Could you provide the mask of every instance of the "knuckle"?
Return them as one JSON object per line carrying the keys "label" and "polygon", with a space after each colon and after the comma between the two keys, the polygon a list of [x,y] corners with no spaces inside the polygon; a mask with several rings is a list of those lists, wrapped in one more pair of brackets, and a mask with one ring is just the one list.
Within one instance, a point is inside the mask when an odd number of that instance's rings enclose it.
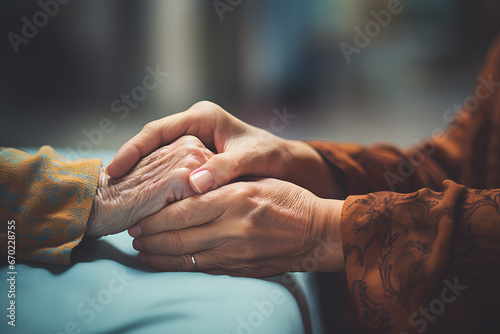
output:
{"label": "knuckle", "polygon": [[189,173],[193,170],[201,166],[202,164],[202,162],[200,160],[201,157],[198,155],[190,154],[190,155],[184,158],[182,162],[182,166],[185,169],[189,170]]}
{"label": "knuckle", "polygon": [[239,182],[235,184],[234,194],[235,199],[240,201],[245,199],[247,196],[247,192],[248,192],[246,184],[243,182]]}
{"label": "knuckle", "polygon": [[236,189],[235,193],[236,195],[239,199],[247,199],[251,198],[255,196],[256,188],[256,187],[253,182],[238,182],[234,184]]}
{"label": "knuckle", "polygon": [[189,182],[189,176],[192,170],[191,170],[187,167],[182,166],[184,167],[176,168],[175,170],[171,171],[169,177],[169,181],[170,183],[174,183],[178,185],[181,184],[188,184]]}
{"label": "knuckle", "polygon": [[230,199],[230,205],[234,208],[248,212],[248,218],[251,218],[257,212],[261,211],[260,208],[261,203],[259,203],[260,196],[251,182],[237,182],[237,183],[232,184],[236,186],[229,189],[228,188],[226,193]]}
{"label": "knuckle", "polygon": [[188,208],[182,205],[178,205],[173,207],[171,214],[173,225],[174,225],[176,229],[183,229],[187,227],[188,227],[189,223],[190,216]]}
{"label": "knuckle", "polygon": [[186,138],[182,137],[183,140],[178,142],[174,148],[173,152],[177,154],[182,153],[181,161],[186,160],[186,158],[190,158],[194,159],[199,162],[205,157],[204,150],[207,150],[201,142],[197,138],[193,139]]}
{"label": "knuckle", "polygon": [[212,109],[215,107],[219,107],[219,106],[212,102],[207,100],[203,100],[195,103],[192,107],[192,108],[199,109]]}
{"label": "knuckle", "polygon": [[190,171],[190,172],[202,166],[206,161],[207,160],[200,157],[193,158],[195,157],[191,158],[190,158],[188,162],[186,164],[186,169],[187,167]]}
{"label": "knuckle", "polygon": [[157,127],[158,121],[156,120],[154,121],[149,122],[143,126],[142,131],[146,132],[150,132],[151,131]]}
{"label": "knuckle", "polygon": [[194,104],[190,109],[190,110],[199,114],[207,115],[211,116],[212,115],[220,115],[226,112],[218,105],[212,102],[208,101],[204,100],[206,101],[200,101]]}
{"label": "knuckle", "polygon": [[231,199],[231,203],[240,207],[244,205],[246,205],[249,193],[248,185],[244,182],[237,182],[229,185],[229,187],[225,187],[225,195],[230,197]]}
{"label": "knuckle", "polygon": [[183,141],[183,143],[188,144],[189,144],[196,147],[201,147],[199,146],[203,144],[201,142],[196,136],[190,135],[183,135],[185,136],[181,137]]}
{"label": "knuckle", "polygon": [[201,152],[200,147],[192,143],[186,143],[180,147],[182,149],[184,154],[187,155],[197,155]]}
{"label": "knuckle", "polygon": [[167,146],[162,146],[151,153],[147,156],[144,158],[147,158],[148,163],[150,163],[154,161],[158,161],[158,160],[163,158],[168,152],[169,150]]}
{"label": "knuckle", "polygon": [[229,164],[228,172],[230,170],[237,174],[237,175],[241,175],[243,170],[244,170],[244,166],[249,165],[249,162],[245,155],[243,155],[236,159],[232,159],[226,162]]}
{"label": "knuckle", "polygon": [[174,148],[173,153],[179,156],[181,161],[184,161],[189,158],[195,159],[198,161],[205,156],[203,149],[199,144],[190,142],[183,142],[185,143],[180,143]]}

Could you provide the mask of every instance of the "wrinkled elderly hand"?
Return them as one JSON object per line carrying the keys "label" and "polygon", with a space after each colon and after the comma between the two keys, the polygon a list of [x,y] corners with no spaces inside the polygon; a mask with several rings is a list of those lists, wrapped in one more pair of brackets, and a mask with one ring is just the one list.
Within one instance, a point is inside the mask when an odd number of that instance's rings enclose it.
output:
{"label": "wrinkled elderly hand", "polygon": [[97,193],[94,202],[94,211],[87,228],[87,234],[94,236],[101,236],[121,232],[142,219],[158,211],[173,202],[186,198],[195,194],[189,183],[189,176],[191,172],[205,163],[213,154],[195,136],[184,136],[169,145],[160,148],[144,158],[125,176],[112,180],[103,170],[100,175]]}
{"label": "wrinkled elderly hand", "polygon": [[263,179],[255,182],[238,182],[226,185],[210,192],[185,199],[169,205],[157,213],[148,217],[129,229],[129,233],[135,238],[133,246],[140,251],[139,260],[152,267],[166,271],[193,271],[194,267],[189,254],[194,254],[198,270],[213,274],[225,274],[256,277],[270,276],[288,271],[342,271],[344,264],[340,231],[340,217],[343,201],[321,199],[310,192],[291,183],[274,179]]}

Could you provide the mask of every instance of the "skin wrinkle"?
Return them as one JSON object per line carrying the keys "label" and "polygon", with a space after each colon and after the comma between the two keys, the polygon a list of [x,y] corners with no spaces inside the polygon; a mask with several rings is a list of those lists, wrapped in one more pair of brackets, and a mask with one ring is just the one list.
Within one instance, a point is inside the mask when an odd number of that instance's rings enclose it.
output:
{"label": "skin wrinkle", "polygon": [[[287,217],[302,216],[305,214],[297,210],[300,208],[306,208],[310,211],[311,201],[306,201],[300,193],[292,192],[286,197],[274,203],[268,200],[266,209],[261,214],[262,217],[270,216],[272,217],[279,213]],[[297,255],[303,259],[307,254],[306,250],[311,248],[313,241],[309,240],[314,233],[312,233],[313,226],[310,224],[305,226],[306,228],[302,236],[302,241],[300,242],[300,246],[297,250],[298,254],[287,254],[292,256]],[[264,193],[262,198],[269,198],[271,194]],[[308,212],[304,218],[311,217],[310,212]],[[290,202],[289,206],[286,204]]]}
{"label": "skin wrinkle", "polygon": [[[159,243],[161,255],[142,253],[140,259],[147,264],[158,269],[172,271],[193,269],[182,267],[186,262],[185,255],[175,256],[180,251],[172,248],[169,240],[178,236],[187,244],[178,246],[197,251],[197,261],[202,264],[200,270],[216,266],[222,273],[226,267],[240,268],[250,276],[272,275],[297,265],[308,266],[304,263],[296,262],[305,259],[307,253],[315,256],[317,249],[339,246],[329,238],[322,240],[320,234],[328,230],[323,226],[328,217],[314,214],[316,209],[340,216],[339,206],[329,210],[323,209],[329,204],[313,194],[331,199],[332,176],[321,155],[307,143],[282,139],[268,132],[249,125],[237,119],[215,104],[206,101],[195,104],[188,111],[166,117],[124,145],[137,145],[152,151],[157,138],[169,141],[186,133],[193,133],[207,146],[215,145],[218,155],[190,174],[190,184],[194,173],[206,170],[213,175],[204,174],[205,187],[200,183],[200,190],[211,188],[209,192],[193,196],[194,200],[181,200],[183,210],[189,211],[191,216],[184,215],[190,222],[168,223],[173,218],[168,216],[171,206],[178,207],[178,202],[172,204],[138,223],[137,227],[130,231],[138,240],[137,244],[146,244],[151,231],[157,232],[164,241]],[[126,160],[124,155],[119,155],[115,163],[115,168],[111,168],[112,176],[119,177],[119,168],[134,163],[134,156]],[[319,271],[333,269],[331,263],[335,263],[328,251],[317,263]],[[266,179],[249,182],[248,176],[256,176],[277,178],[282,180]],[[189,226],[173,234],[166,232],[181,224]],[[214,219],[214,210],[224,213]],[[309,235],[315,241],[309,242],[305,241]],[[311,224],[322,225],[314,228],[307,228]],[[158,136],[152,142],[147,138],[151,136]],[[245,260],[251,261],[253,265],[245,264]],[[211,210],[202,210],[203,205]],[[270,246],[269,253],[263,252]],[[299,187],[307,187],[308,191]]]}
{"label": "skin wrinkle", "polygon": [[203,149],[203,144],[193,136],[186,136],[179,139],[171,145],[164,146],[158,149],[146,158],[142,160],[126,175],[117,179],[112,179],[102,170],[99,179],[99,185],[94,205],[95,211],[89,224],[88,233],[93,236],[99,236],[123,231],[142,219],[160,210],[167,205],[175,201],[191,196],[195,194],[190,185],[188,179],[190,172],[207,161],[206,157],[213,154],[207,149]]}
{"label": "skin wrinkle", "polygon": [[[500,141],[497,131],[491,131],[493,106],[491,100],[499,101],[500,73],[500,38],[481,77],[491,81],[492,98],[479,105],[479,111],[463,117],[463,124],[436,134],[433,152],[426,153],[427,148],[415,146],[404,150],[391,145],[375,145],[367,147],[358,144],[310,142],[318,151],[307,149],[293,141],[278,142],[275,137],[262,137],[258,131],[233,117],[218,106],[207,102],[197,103],[188,113],[166,117],[163,131],[173,139],[186,129],[186,121],[206,140],[205,135],[211,131],[217,147],[227,159],[213,159],[209,167],[216,183],[226,191],[211,190],[225,196],[217,201],[205,200],[212,206],[223,207],[224,213],[217,221],[198,209],[196,201],[187,202],[185,208],[205,217],[208,226],[217,224],[214,230],[226,233],[229,227],[235,232],[215,249],[199,249],[196,257],[202,271],[258,277],[285,271],[290,264],[297,264],[295,258],[278,254],[292,254],[298,250],[288,246],[303,238],[301,224],[320,224],[309,228],[311,239],[325,235],[331,263],[319,269],[344,269],[342,239],[345,253],[347,281],[360,320],[370,332],[383,333],[422,332],[426,329],[413,324],[410,314],[427,307],[444,284],[454,281],[468,286],[465,293],[431,324],[423,323],[434,327],[433,332],[442,333],[441,325],[445,325],[446,332],[473,332],[462,325],[472,324],[480,333],[500,331],[484,331],[490,327],[498,327],[498,257],[500,243],[489,243],[491,235],[500,240],[497,218],[485,204],[491,195],[500,198],[497,190],[489,190],[479,196],[469,189],[461,190],[455,186],[447,188],[452,179],[468,187],[499,188],[498,168],[489,169],[492,160],[483,150]],[[300,201],[292,199],[294,186],[270,179],[260,180],[256,197],[254,185],[242,182],[238,191],[223,176],[260,175],[261,171],[269,172],[272,163],[277,163],[284,180],[306,188],[323,198],[350,195],[345,202],[332,200],[328,206],[325,200],[313,200],[316,212],[309,212],[315,221],[303,220]],[[186,257],[171,256],[169,246],[164,246],[161,256],[144,256],[145,263],[161,270],[175,271],[192,269]],[[199,231],[197,244],[206,239],[197,219],[193,224],[192,231]],[[428,189],[407,195],[424,187],[439,191],[444,180],[445,187],[442,199]],[[282,159],[270,160],[273,145],[282,150]],[[228,157],[239,162],[238,170],[242,175],[234,175],[233,163],[226,163]],[[187,243],[193,242],[194,232],[181,238]],[[450,214],[458,211],[462,214],[454,216],[453,227]],[[143,140],[156,135],[149,132],[144,134]],[[469,271],[473,273],[478,282],[469,279]],[[311,247],[309,254],[314,255],[318,247]],[[292,161],[286,161],[286,151],[292,156]],[[496,105],[493,110],[498,117],[500,108]],[[398,178],[390,180],[387,171]],[[421,241],[421,247],[415,247],[415,240]],[[269,144],[269,150],[262,149],[263,144]],[[258,195],[268,198],[259,202]],[[162,245],[169,245],[166,237]],[[144,140],[145,147],[153,148]],[[465,191],[467,196],[456,196]],[[488,152],[494,155],[499,151]]]}
{"label": "skin wrinkle", "polygon": [[[234,254],[238,257],[236,267],[246,264],[245,268],[241,268],[239,275],[244,272],[249,273],[248,266],[251,262],[255,271],[251,276],[261,276],[266,271],[262,268],[286,270],[291,268],[296,263],[300,263],[306,256],[308,247],[313,247],[314,243],[304,246],[307,234],[303,232],[307,225],[311,223],[308,212],[297,210],[310,202],[306,197],[312,197],[310,193],[306,196],[300,193],[299,189],[285,193],[284,197],[271,196],[274,188],[262,190],[251,183],[241,182],[232,185],[230,193],[232,197],[225,212],[236,210],[241,217],[238,223],[232,221],[231,214],[227,217],[222,217],[220,228],[216,227],[219,232],[230,234],[223,241],[214,248],[209,248],[214,251],[208,254],[209,250],[204,251],[210,258],[217,259],[220,255],[223,259],[229,254]],[[231,262],[218,259],[214,265],[227,270],[232,267]],[[271,264],[267,262],[277,261],[275,257],[285,255],[285,262],[278,264]],[[267,235],[262,234],[272,222],[274,225]],[[266,217],[275,217],[280,219],[276,222],[267,221]],[[260,246],[252,247],[254,245],[270,244],[271,250]],[[169,240],[165,239],[164,245],[169,244]],[[185,234],[184,239],[189,240],[189,236]],[[275,256],[270,256],[267,251],[271,252]],[[220,248],[224,248],[223,255],[221,252]],[[287,230],[287,225],[291,228],[293,230]],[[183,252],[175,250],[175,254]],[[164,251],[171,254],[165,247]],[[226,223],[230,230],[225,227]],[[240,203],[238,206],[233,203]],[[203,231],[199,231],[200,236]]]}

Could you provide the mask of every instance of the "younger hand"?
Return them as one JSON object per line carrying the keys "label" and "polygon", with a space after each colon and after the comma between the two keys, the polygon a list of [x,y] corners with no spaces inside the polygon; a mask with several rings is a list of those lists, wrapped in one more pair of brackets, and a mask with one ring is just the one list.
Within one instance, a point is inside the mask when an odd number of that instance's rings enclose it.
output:
{"label": "younger hand", "polygon": [[266,131],[247,124],[233,116],[216,104],[204,101],[194,105],[188,110],[147,124],[142,131],[122,146],[111,163],[107,166],[107,171],[111,177],[120,177],[131,169],[138,161],[158,147],[169,143],[183,135],[195,135],[208,147],[217,153],[202,166],[191,173],[189,181],[196,192],[203,193],[220,187],[242,176],[249,175],[275,178],[291,182],[307,189],[321,197],[330,198],[337,198],[341,196],[341,191],[335,187],[331,172],[318,152],[308,144],[303,142],[286,140]]}

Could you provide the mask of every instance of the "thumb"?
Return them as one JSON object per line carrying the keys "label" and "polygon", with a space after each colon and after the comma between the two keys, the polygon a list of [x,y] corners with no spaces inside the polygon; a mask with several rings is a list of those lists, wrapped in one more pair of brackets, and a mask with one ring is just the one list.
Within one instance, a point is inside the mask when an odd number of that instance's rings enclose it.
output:
{"label": "thumb", "polygon": [[242,169],[237,157],[230,153],[221,153],[213,156],[202,166],[192,171],[189,177],[189,181],[192,188],[198,193],[203,193],[220,187],[226,184],[244,174],[246,170]]}

